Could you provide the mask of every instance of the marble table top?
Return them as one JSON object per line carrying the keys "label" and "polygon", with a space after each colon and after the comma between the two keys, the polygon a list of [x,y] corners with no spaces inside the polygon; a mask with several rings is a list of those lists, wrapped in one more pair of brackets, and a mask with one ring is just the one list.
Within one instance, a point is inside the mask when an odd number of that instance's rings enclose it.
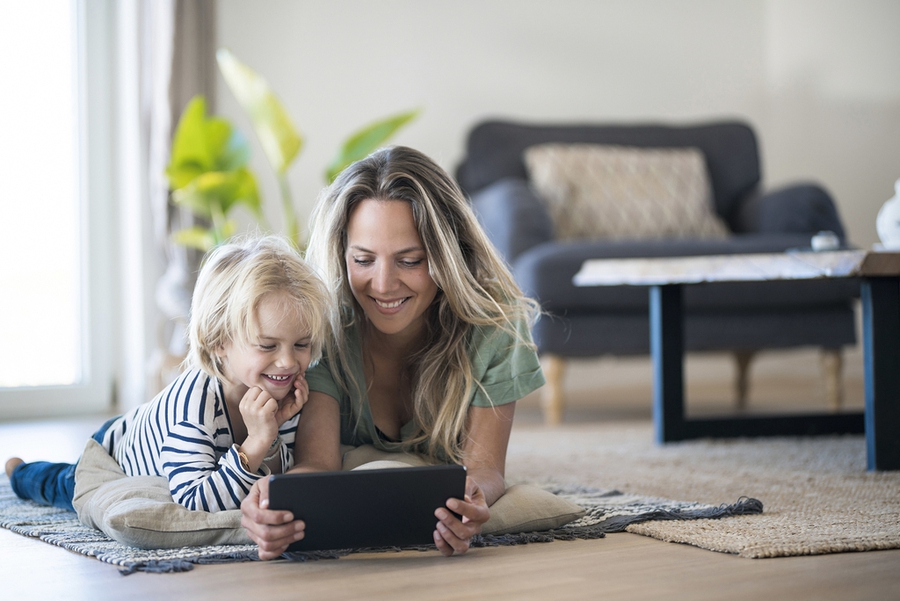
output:
{"label": "marble table top", "polygon": [[783,280],[803,280],[825,278],[900,276],[900,252],[880,252],[864,250],[841,250],[837,251],[793,251],[778,253],[615,259],[593,259],[585,261],[573,280],[575,286],[597,286],[689,284],[700,283]]}

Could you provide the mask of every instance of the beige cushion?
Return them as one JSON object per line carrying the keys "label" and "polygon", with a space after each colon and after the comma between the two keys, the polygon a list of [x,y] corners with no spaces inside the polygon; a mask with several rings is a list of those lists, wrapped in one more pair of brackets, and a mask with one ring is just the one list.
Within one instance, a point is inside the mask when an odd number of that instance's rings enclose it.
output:
{"label": "beige cushion", "polygon": [[491,517],[482,527],[482,534],[492,535],[549,530],[562,526],[585,515],[585,509],[567,500],[533,485],[519,484],[508,488],[505,494],[491,506]]}
{"label": "beige cushion", "polygon": [[[424,466],[430,464],[421,456],[416,454],[397,452],[389,452],[380,450],[371,445],[362,445],[357,447],[342,445],[341,449],[342,455],[342,470],[352,470],[371,463],[384,461],[394,463],[401,463],[407,466]],[[372,468],[369,464],[366,468]],[[400,467],[398,464],[392,467]]]}
{"label": "beige cushion", "polygon": [[[482,534],[495,535],[522,532],[541,531],[556,528],[583,516],[586,512],[583,508],[569,501],[533,485],[517,484],[507,489],[506,493],[491,506],[491,517],[482,527]],[[406,453],[393,453],[379,450],[371,445],[365,445],[358,447],[342,447],[344,469],[368,469],[428,465],[427,461],[421,456]]]}
{"label": "beige cushion", "polygon": [[702,152],[695,148],[640,148],[586,144],[543,144],[530,147],[523,154],[532,185],[546,204],[554,225],[556,238],[560,240],[603,239],[652,239],[691,238],[698,239],[725,238],[730,232],[713,210],[710,182]]}
{"label": "beige cushion", "polygon": [[190,510],[172,500],[166,478],[157,476],[143,476],[127,477],[118,464],[95,440],[89,440],[76,469],[76,483],[73,504],[81,522],[88,526],[99,529],[115,540],[126,545],[141,548],[176,548],[191,546],[253,543],[240,525],[241,510],[233,510],[210,513]]}
{"label": "beige cushion", "polygon": [[[127,477],[113,458],[95,441],[89,440],[77,467],[74,505],[80,521],[86,525],[100,530],[121,544],[141,548],[176,548],[191,546],[252,543],[240,523],[240,510],[234,510],[211,513],[189,510],[172,500],[165,477],[146,476]],[[482,528],[483,534],[499,534],[551,529],[583,516],[584,511],[581,507],[534,486],[515,485],[491,507],[491,518]],[[385,452],[366,445],[354,449],[349,447],[344,455],[344,469],[369,469],[428,465],[422,457],[410,454]]]}

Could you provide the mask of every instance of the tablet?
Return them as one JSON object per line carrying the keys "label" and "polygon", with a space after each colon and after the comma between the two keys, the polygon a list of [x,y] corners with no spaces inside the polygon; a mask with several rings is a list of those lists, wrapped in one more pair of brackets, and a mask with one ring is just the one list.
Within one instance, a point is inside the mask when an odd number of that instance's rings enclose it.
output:
{"label": "tablet", "polygon": [[290,545],[287,551],[303,551],[412,546],[434,544],[433,535],[437,522],[434,512],[438,507],[444,507],[449,498],[464,499],[466,468],[458,465],[432,466],[273,475],[269,487],[270,509],[290,510],[296,518],[306,521],[305,538]]}

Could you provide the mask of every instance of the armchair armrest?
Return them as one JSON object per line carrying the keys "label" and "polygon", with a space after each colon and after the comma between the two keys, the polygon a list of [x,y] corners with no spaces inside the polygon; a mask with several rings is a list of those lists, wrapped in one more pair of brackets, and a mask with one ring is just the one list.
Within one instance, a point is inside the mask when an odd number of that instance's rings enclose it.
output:
{"label": "armchair armrest", "polygon": [[831,230],[845,243],[845,233],[833,199],[823,188],[813,184],[802,184],[785,187],[768,193],[755,195],[744,201],[737,211],[734,228],[737,233],[806,233],[813,234],[825,230]]}
{"label": "armchair armrest", "polygon": [[540,199],[525,180],[515,178],[505,178],[494,183],[472,195],[471,200],[474,209],[489,238],[509,264],[519,255],[530,248],[553,239],[553,227],[549,214]]}

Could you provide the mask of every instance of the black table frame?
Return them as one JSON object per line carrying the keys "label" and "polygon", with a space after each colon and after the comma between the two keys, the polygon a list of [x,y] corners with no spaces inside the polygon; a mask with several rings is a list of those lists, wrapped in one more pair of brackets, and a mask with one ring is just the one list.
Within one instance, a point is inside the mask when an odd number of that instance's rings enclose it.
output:
{"label": "black table frame", "polygon": [[704,437],[784,436],[850,433],[866,433],[868,470],[900,470],[900,277],[866,277],[862,279],[863,341],[865,384],[865,413],[840,413],[709,418],[687,418],[685,414],[684,371],[684,328],[682,284],[651,285],[650,293],[651,350],[654,382],[653,413],[656,440],[661,443]]}

